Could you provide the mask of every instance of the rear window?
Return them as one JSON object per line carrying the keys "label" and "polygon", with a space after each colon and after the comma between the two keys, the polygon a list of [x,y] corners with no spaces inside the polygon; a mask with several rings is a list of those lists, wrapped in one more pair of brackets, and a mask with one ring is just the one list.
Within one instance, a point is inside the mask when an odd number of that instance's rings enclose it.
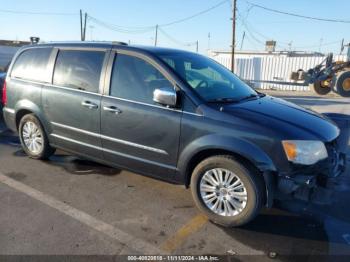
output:
{"label": "rear window", "polygon": [[54,74],[53,83],[55,85],[77,89],[95,93],[98,93],[101,73],[105,52],[101,51],[93,51],[71,50],[60,50],[57,57]]}
{"label": "rear window", "polygon": [[12,77],[29,80],[43,82],[48,82],[49,78],[47,68],[48,62],[51,52],[52,48],[33,48],[22,52],[16,60],[13,67],[11,74]]}

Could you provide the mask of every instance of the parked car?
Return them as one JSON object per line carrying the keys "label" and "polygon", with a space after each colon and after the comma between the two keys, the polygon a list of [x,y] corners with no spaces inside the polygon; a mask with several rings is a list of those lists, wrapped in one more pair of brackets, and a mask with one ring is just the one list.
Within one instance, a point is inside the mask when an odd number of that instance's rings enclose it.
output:
{"label": "parked car", "polygon": [[51,43],[25,47],[18,51],[11,64],[6,79],[4,118],[8,127],[14,131],[18,131],[23,149],[29,157],[36,159],[47,159],[59,148],[77,155],[102,163],[186,186],[191,188],[194,200],[199,209],[213,221],[224,226],[237,226],[245,224],[254,218],[263,206],[271,207],[276,197],[312,196],[319,188],[325,188],[327,178],[339,175],[344,169],[345,155],[338,152],[337,139],[339,135],[339,128],[326,117],[293,104],[255,91],[225,68],[207,57],[189,52],[164,48],[131,46],[121,43]]}

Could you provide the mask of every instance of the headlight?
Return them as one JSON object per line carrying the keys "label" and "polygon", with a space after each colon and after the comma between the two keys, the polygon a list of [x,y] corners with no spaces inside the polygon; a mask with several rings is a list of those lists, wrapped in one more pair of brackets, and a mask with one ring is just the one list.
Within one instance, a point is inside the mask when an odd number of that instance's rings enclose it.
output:
{"label": "headlight", "polygon": [[328,157],[327,151],[323,142],[319,141],[297,140],[284,140],[282,142],[284,150],[289,161],[294,162],[292,163],[307,165],[311,165],[319,161]]}

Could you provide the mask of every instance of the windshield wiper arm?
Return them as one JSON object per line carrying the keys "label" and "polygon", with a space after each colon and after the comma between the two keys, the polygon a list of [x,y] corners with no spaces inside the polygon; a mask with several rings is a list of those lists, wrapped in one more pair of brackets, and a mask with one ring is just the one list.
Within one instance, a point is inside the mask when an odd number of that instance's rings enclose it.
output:
{"label": "windshield wiper arm", "polygon": [[214,99],[208,100],[209,103],[234,103],[239,101],[235,98],[218,98]]}
{"label": "windshield wiper arm", "polygon": [[241,101],[247,100],[252,98],[256,98],[261,97],[257,94],[251,94],[249,95],[244,97],[238,100]]}
{"label": "windshield wiper arm", "polygon": [[219,98],[208,100],[209,103],[235,103],[250,99],[255,98],[262,97],[261,95],[257,94],[250,94],[250,95],[243,97],[239,99],[230,97],[224,98]]}

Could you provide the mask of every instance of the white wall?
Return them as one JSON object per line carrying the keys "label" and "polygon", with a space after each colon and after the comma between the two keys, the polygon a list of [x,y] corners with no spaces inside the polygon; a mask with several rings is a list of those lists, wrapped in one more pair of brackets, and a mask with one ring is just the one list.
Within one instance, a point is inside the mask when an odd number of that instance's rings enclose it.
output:
{"label": "white wall", "polygon": [[[276,81],[285,82],[285,84],[255,83],[256,88],[268,89],[272,88],[282,90],[288,90],[309,91],[309,86],[303,86],[293,85],[293,81],[290,78],[292,72],[301,69],[306,71],[320,63],[326,58],[322,56],[301,56],[297,57],[281,56],[277,55],[273,56],[265,56],[257,55],[253,57],[250,55],[240,55],[235,58],[235,73],[244,80],[255,80]],[[231,59],[229,54],[219,54],[215,55],[209,54],[209,56],[229,69],[231,68]],[[339,55],[333,57],[337,61],[341,60],[346,61],[346,55],[340,56]]]}

